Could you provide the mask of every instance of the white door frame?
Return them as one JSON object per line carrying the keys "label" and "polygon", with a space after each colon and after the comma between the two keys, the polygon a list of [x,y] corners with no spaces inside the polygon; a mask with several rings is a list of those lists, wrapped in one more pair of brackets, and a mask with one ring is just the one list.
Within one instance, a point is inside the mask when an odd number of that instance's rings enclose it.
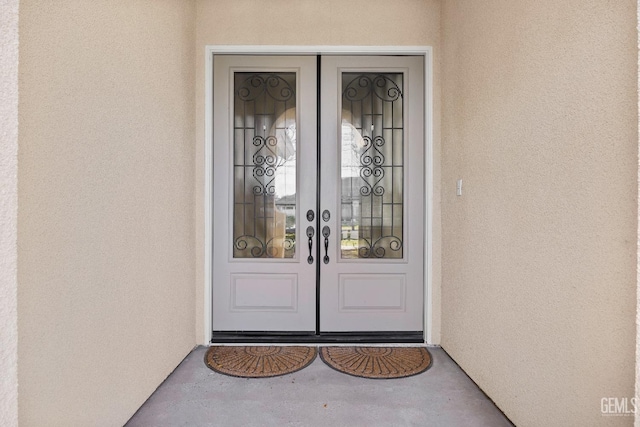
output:
{"label": "white door frame", "polygon": [[424,320],[425,344],[432,344],[432,234],[433,202],[433,64],[432,46],[278,46],[209,45],[205,47],[205,130],[204,219],[205,223],[204,258],[204,308],[203,313],[204,331],[201,344],[210,345],[212,330],[212,250],[213,236],[212,232],[213,148],[213,100],[212,96],[213,68],[213,54],[265,55],[415,55],[424,57],[425,115],[424,119],[425,133],[425,157],[424,161],[425,173],[425,187],[427,192],[425,200],[425,275],[424,280],[426,288],[424,306]]}

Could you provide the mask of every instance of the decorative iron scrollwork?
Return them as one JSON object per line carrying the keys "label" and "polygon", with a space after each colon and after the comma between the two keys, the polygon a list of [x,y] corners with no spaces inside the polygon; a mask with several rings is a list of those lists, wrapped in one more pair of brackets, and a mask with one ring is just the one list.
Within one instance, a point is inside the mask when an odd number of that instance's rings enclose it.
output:
{"label": "decorative iron scrollwork", "polygon": [[234,248],[240,251],[248,250],[253,258],[266,257],[275,258],[282,257],[285,252],[293,249],[296,242],[289,238],[282,239],[282,245],[274,245],[274,238],[264,241],[255,236],[249,235],[243,235],[238,237],[234,241]]}
{"label": "decorative iron scrollwork", "polygon": [[253,188],[254,195],[262,195],[266,194],[271,195],[275,195],[275,187],[273,183],[277,169],[286,163],[286,160],[278,156],[275,149],[278,145],[278,139],[274,136],[263,137],[261,136],[255,136],[253,139],[253,145],[259,148],[253,156],[253,170],[252,174],[255,179],[256,183]]}
{"label": "decorative iron scrollwork", "polygon": [[276,101],[283,102],[291,100],[295,96],[295,92],[290,83],[285,80],[280,74],[272,73],[263,73],[259,74],[254,74],[245,79],[244,82],[236,91],[238,98],[243,101],[254,101],[263,94]]}
{"label": "decorative iron scrollwork", "polygon": [[374,96],[384,101],[393,102],[402,97],[402,92],[398,85],[387,75],[383,74],[374,75],[368,74],[362,74],[353,79],[344,89],[343,96],[347,101],[363,101],[370,96]]}
{"label": "decorative iron scrollwork", "polygon": [[[352,153],[348,165],[343,159],[343,178],[342,211],[343,238],[346,242],[342,252],[343,258],[403,258],[403,213],[404,209],[403,190],[403,158],[404,142],[402,73],[343,73],[342,112],[343,125],[349,131],[348,140],[343,134],[343,148]],[[358,247],[350,248],[355,234]]]}
{"label": "decorative iron scrollwork", "polygon": [[364,151],[360,158],[360,174],[365,185],[360,188],[360,194],[363,196],[369,196],[372,194],[378,196],[382,196],[386,190],[381,183],[385,175],[384,165],[385,159],[384,155],[380,149],[385,143],[384,137],[378,136],[372,138],[368,136],[364,136]]}
{"label": "decorative iron scrollwork", "polygon": [[384,258],[387,254],[387,249],[396,252],[402,250],[402,240],[395,236],[383,236],[372,242],[366,238],[362,239],[364,242],[364,246],[360,246],[358,250],[359,256],[362,258]]}
{"label": "decorative iron scrollwork", "polygon": [[233,137],[234,151],[234,208],[233,239],[234,258],[290,258],[295,255],[296,239],[295,211],[297,198],[276,185],[282,167],[296,167],[295,139],[296,107],[295,73],[258,73],[236,72],[234,76],[234,90],[235,96],[233,109],[234,125]]}

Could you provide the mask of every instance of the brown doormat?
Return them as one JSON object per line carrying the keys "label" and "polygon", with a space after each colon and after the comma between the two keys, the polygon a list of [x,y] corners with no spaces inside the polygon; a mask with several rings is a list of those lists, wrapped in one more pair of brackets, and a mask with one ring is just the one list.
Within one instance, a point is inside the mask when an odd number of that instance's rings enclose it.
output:
{"label": "brown doormat", "polygon": [[375,379],[384,379],[401,378],[419,374],[427,370],[431,365],[431,356],[427,349],[422,347],[322,347],[320,351],[320,357],[327,365],[336,370],[354,376]]}
{"label": "brown doormat", "polygon": [[283,375],[298,371],[311,364],[316,357],[318,350],[314,347],[270,346],[212,346],[205,355],[205,362],[208,367],[221,374],[245,378],[263,378]]}

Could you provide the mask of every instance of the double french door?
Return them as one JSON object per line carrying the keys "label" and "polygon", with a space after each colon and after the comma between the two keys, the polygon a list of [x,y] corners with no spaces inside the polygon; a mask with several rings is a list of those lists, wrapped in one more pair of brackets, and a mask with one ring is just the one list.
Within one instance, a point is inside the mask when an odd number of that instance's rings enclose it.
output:
{"label": "double french door", "polygon": [[315,335],[350,332],[422,332],[424,321],[424,93],[423,57],[402,56],[261,56],[215,55],[214,60],[213,104],[214,108],[213,158],[213,273],[212,304],[214,336],[223,333],[292,333]]}

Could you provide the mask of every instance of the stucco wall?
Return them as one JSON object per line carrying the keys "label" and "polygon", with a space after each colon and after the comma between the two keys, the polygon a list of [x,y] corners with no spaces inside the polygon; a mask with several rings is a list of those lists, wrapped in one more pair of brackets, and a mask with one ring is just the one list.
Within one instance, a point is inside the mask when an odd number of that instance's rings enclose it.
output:
{"label": "stucco wall", "polygon": [[[636,16],[636,1],[571,0],[567,1],[443,0],[443,121],[442,180],[443,232],[442,345],[518,426],[632,425],[633,417],[601,417],[601,397],[633,397],[635,346],[638,131]],[[457,178],[464,179],[462,197],[454,195]]]}
{"label": "stucco wall", "polygon": [[2,327],[0,327],[0,425],[8,427],[17,426],[18,418],[17,361],[18,352],[17,311],[17,165],[18,139],[18,0],[0,0],[0,91],[2,98],[0,105],[0,320]]}
{"label": "stucco wall", "polygon": [[[196,201],[197,273],[196,324],[198,340],[203,341],[204,271],[204,96],[205,45],[288,45],[409,46],[414,45],[434,47],[434,158],[439,159],[440,149],[440,0],[398,0],[391,3],[385,0],[301,0],[293,2],[289,0],[272,0],[268,2],[256,0],[197,0],[196,69],[196,160]],[[439,194],[440,168],[437,162],[434,166],[434,193],[436,202],[434,206],[433,255],[433,342],[438,343],[440,339],[440,199]]]}
{"label": "stucco wall", "polygon": [[19,134],[18,297],[20,422],[21,426],[121,426],[195,345],[194,320],[194,83],[195,3],[181,0],[130,0],[106,1],[61,0],[53,2],[23,0],[20,5]]}
{"label": "stucco wall", "polygon": [[[639,227],[637,237],[637,249],[636,260],[637,264],[636,277],[636,335],[636,360],[635,383],[635,397],[640,396],[640,186],[639,184],[638,202],[639,210],[638,223]],[[637,80],[639,116],[638,119],[638,129],[640,135],[640,0],[637,0],[637,8],[636,12],[637,16],[638,28],[637,40],[638,46],[638,69]],[[640,427],[640,413],[636,413],[634,427]],[[640,185],[640,157],[639,155],[638,176],[638,182]]]}

